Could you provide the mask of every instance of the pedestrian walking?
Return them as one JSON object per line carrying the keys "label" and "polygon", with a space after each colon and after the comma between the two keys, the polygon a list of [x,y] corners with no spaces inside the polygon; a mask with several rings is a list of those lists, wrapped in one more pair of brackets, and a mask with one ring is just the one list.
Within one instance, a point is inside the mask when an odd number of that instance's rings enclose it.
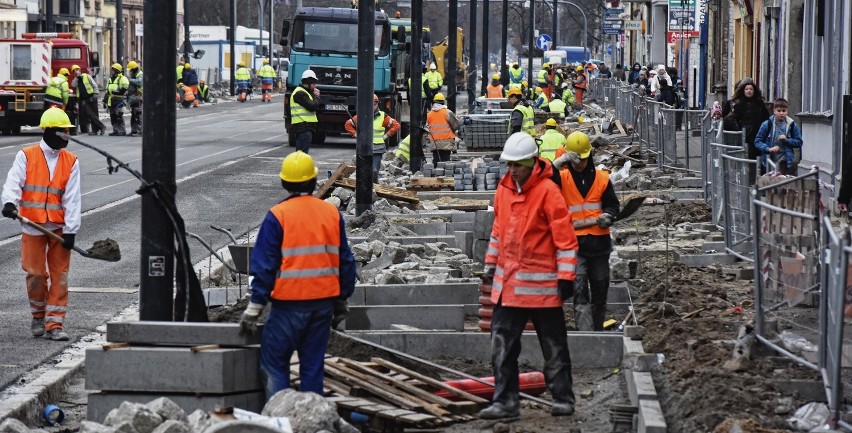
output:
{"label": "pedestrian walking", "polygon": [[290,387],[290,358],[297,351],[299,358],[300,391],[323,394],[324,359],[332,326],[336,327],[345,319],[347,311],[346,301],[354,292],[356,272],[355,260],[347,242],[344,219],[336,207],[311,195],[317,184],[317,169],[311,157],[303,152],[297,151],[284,158],[279,175],[282,186],[290,195],[270,209],[261,225],[251,257],[251,267],[253,276],[250,302],[240,319],[240,334],[256,334],[258,318],[265,305],[271,304],[261,340],[261,358],[260,367],[265,386],[267,400],[279,391]]}
{"label": "pedestrian walking", "polygon": [[492,404],[478,415],[485,419],[517,417],[519,413],[518,355],[521,351],[521,337],[528,319],[534,324],[545,362],[543,369],[547,385],[554,402],[550,413],[555,416],[573,415],[575,400],[563,307],[563,302],[572,296],[575,273],[577,243],[571,223],[571,218],[556,184],[550,180],[553,170],[551,162],[539,157],[535,140],[529,134],[515,133],[507,139],[500,158],[507,162],[509,172],[502,179],[494,197],[494,220],[485,260],[484,282],[492,282],[491,300],[494,304],[491,325],[491,348],[495,387]]}
{"label": "pedestrian walking", "polygon": [[9,171],[2,192],[2,216],[14,219],[19,215],[39,224],[62,237],[63,241],[59,242],[22,223],[21,251],[22,267],[26,275],[26,286],[31,316],[31,333],[34,338],[42,336],[55,341],[66,341],[70,339],[64,327],[68,302],[68,276],[70,269],[71,254],[80,225],[81,216],[80,172],[78,158],[66,149],[68,141],[57,134],[67,133],[72,126],[66,113],[58,108],[48,108],[40,118],[40,126],[43,130],[41,142],[19,150]]}
{"label": "pedestrian walking", "polygon": [[796,176],[803,143],[801,131],[796,122],[788,116],[789,104],[787,100],[782,98],[777,98],[773,104],[773,116],[763,122],[755,138],[755,145],[758,151],[767,156],[776,164],[776,172],[783,175]]}
{"label": "pedestrian walking", "polygon": [[314,136],[317,132],[318,124],[318,119],[315,112],[320,108],[320,91],[317,87],[318,80],[315,74],[312,70],[308,69],[302,74],[300,86],[297,86],[290,97],[290,116],[291,120],[290,131],[290,139],[294,142],[296,149],[308,153]]}
{"label": "pedestrian walking", "polygon": [[553,162],[557,169],[564,167],[568,168],[560,171],[562,195],[571,215],[575,234],[579,245],[573,301],[575,325],[578,331],[602,331],[607,309],[606,305],[610,280],[609,257],[612,251],[610,228],[619,212],[619,203],[607,171],[598,169],[593,164],[592,149],[588,135],[579,131],[574,131],[566,138],[565,147],[566,153]]}
{"label": "pedestrian walking", "polygon": [[98,107],[98,99],[99,89],[97,83],[87,71],[82,70],[79,65],[72,65],[72,70],[75,74],[74,87],[77,97],[80,115],[79,119],[81,131],[90,135],[103,135],[105,132],[105,125],[99,120]]}
{"label": "pedestrian walking", "polygon": [[433,99],[434,101],[426,119],[429,131],[428,135],[432,143],[433,164],[444,161],[450,161],[451,154],[457,150],[456,137],[460,127],[460,123],[454,113],[446,107],[446,98],[442,93],[438,93]]}
{"label": "pedestrian walking", "polygon": [[268,59],[264,58],[263,61],[263,66],[258,70],[257,75],[259,77],[261,84],[261,89],[262,93],[261,102],[271,102],[271,97],[272,89],[276,75],[274,68],[270,65]]}
{"label": "pedestrian walking", "polygon": [[136,61],[130,61],[127,65],[128,72],[127,73],[128,82],[127,101],[131,114],[130,125],[131,129],[130,136],[141,134],[142,130],[142,115],[143,93],[143,72]]}
{"label": "pedestrian walking", "polygon": [[[400,123],[385,113],[380,109],[378,96],[373,94],[373,110],[372,114],[373,122],[372,132],[373,172],[373,177],[374,183],[378,178],[378,174],[381,168],[381,161],[387,149],[387,142],[389,137],[393,136],[400,130]],[[357,137],[357,124],[358,114],[346,121],[344,125],[345,130],[353,137]]]}
{"label": "pedestrian walking", "polygon": [[122,74],[123,68],[121,64],[115,63],[110,67],[111,76],[104,99],[104,108],[108,108],[113,131],[108,135],[113,136],[126,136],[126,131],[123,117],[124,113],[125,101],[124,96],[127,92],[129,85],[129,80]]}

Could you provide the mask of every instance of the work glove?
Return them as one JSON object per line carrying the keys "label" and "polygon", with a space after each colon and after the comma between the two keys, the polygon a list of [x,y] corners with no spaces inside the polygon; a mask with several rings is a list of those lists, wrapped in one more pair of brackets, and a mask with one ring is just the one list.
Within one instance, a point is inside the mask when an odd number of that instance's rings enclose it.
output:
{"label": "work glove", "polygon": [[388,134],[383,134],[382,139],[383,141],[387,142],[389,138]]}
{"label": "work glove", "polygon": [[597,223],[599,227],[604,228],[609,228],[613,223],[613,217],[612,215],[607,213],[602,213],[597,219]]}
{"label": "work glove", "polygon": [[492,264],[486,264],[484,268],[484,272],[481,278],[482,282],[488,284],[493,284],[493,279],[496,270],[496,266]]}
{"label": "work glove", "polygon": [[566,301],[569,299],[573,298],[574,292],[574,281],[570,280],[564,280],[560,279],[558,282],[558,290],[562,301]]}
{"label": "work glove", "polygon": [[2,211],[2,216],[7,218],[16,219],[17,212],[17,208],[15,204],[10,202],[8,202],[4,204]]}
{"label": "work glove", "polygon": [[263,305],[250,302],[246,309],[241,316],[239,324],[240,325],[239,336],[253,336],[257,334],[257,328],[259,315],[263,308]]}
{"label": "work glove", "polygon": [[571,151],[565,154],[570,162],[574,164],[578,164],[582,161],[578,153]]}
{"label": "work glove", "polygon": [[62,243],[62,247],[66,249],[70,250],[74,248],[75,240],[75,234],[67,233],[66,233],[62,235],[63,242]]}
{"label": "work glove", "polygon": [[332,329],[339,330],[340,324],[347,318],[348,314],[348,301],[344,300],[336,300],[334,303],[334,308],[332,322]]}

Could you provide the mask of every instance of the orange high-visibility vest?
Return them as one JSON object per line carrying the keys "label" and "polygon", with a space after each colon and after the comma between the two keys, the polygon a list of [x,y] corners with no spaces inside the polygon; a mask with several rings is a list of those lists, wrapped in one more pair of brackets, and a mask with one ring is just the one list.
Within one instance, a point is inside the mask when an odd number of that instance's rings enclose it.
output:
{"label": "orange high-visibility vest", "polygon": [[427,115],[427,123],[429,127],[431,137],[435,140],[450,140],[456,137],[451,128],[447,120],[447,108],[443,108],[437,111],[431,110]]}
{"label": "orange high-visibility vest", "polygon": [[331,298],[340,296],[340,283],[339,276],[340,258],[339,254],[341,234],[340,229],[340,212],[331,204],[308,195],[289,198],[270,209],[283,228],[283,237],[281,245],[281,264],[271,296],[273,300],[296,301]]}
{"label": "orange high-visibility vest", "polygon": [[[597,218],[603,213],[602,206],[602,197],[606,189],[609,182],[609,173],[602,170],[596,170],[595,180],[585,198],[580,193],[575,184],[570,170],[564,170],[560,173],[562,181],[562,194],[571,213],[572,221],[582,223],[587,223],[596,222]],[[575,229],[576,236],[591,235],[610,235],[610,228],[601,228],[596,224],[585,228]]]}
{"label": "orange high-visibility vest", "polygon": [[503,98],[504,96],[503,89],[503,85],[499,84],[496,86],[489,84],[486,88],[486,98]]}
{"label": "orange high-visibility vest", "polygon": [[38,144],[23,149],[27,159],[26,178],[22,191],[19,214],[24,217],[36,223],[43,224],[49,221],[56,224],[64,224],[65,211],[62,205],[62,198],[74,164],[77,158],[70,152],[64,149],[60,150],[59,156],[52,180],[51,181],[48,165],[42,150]]}

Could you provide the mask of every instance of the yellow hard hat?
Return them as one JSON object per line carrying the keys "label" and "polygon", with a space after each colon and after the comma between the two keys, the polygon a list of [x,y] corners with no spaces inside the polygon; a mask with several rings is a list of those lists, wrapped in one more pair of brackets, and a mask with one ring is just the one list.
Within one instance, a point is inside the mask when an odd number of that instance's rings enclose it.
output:
{"label": "yellow hard hat", "polygon": [[591,152],[591,144],[588,135],[580,131],[575,131],[568,135],[565,141],[565,149],[570,152],[575,152],[582,158],[588,158]]}
{"label": "yellow hard hat", "polygon": [[187,69],[191,69],[192,67],[190,63],[185,63],[184,68]]}
{"label": "yellow hard hat", "polygon": [[492,76],[492,80],[499,80],[500,78],[500,74],[493,74]]}
{"label": "yellow hard hat", "polygon": [[241,60],[238,64],[239,67],[245,67],[245,63],[242,61]]}
{"label": "yellow hard hat", "polygon": [[51,107],[42,114],[39,127],[44,128],[70,128],[74,127],[65,111],[55,107]]}
{"label": "yellow hard hat", "polygon": [[516,87],[513,87],[509,89],[507,93],[507,97],[514,96],[520,97],[523,95],[522,94],[521,90]]}
{"label": "yellow hard hat", "polygon": [[542,67],[544,69],[548,68],[552,65],[549,63],[544,63]]}
{"label": "yellow hard hat", "polygon": [[123,69],[122,65],[118,63],[115,63],[111,65],[111,69],[113,69],[119,72],[122,72],[123,70]]}
{"label": "yellow hard hat", "polygon": [[64,67],[58,71],[59,76],[60,75],[63,75],[68,76],[70,73],[68,69]]}
{"label": "yellow hard hat", "polygon": [[269,64],[269,59],[264,58],[262,61],[263,64]]}
{"label": "yellow hard hat", "polygon": [[576,69],[577,72],[582,72],[584,70],[582,66],[577,66]]}
{"label": "yellow hard hat", "polygon": [[284,158],[279,176],[281,180],[293,183],[299,183],[309,181],[317,176],[318,170],[311,156],[303,151],[297,151]]}
{"label": "yellow hard hat", "polygon": [[139,65],[138,64],[136,61],[129,61],[127,65],[127,68],[130,69],[137,69]]}
{"label": "yellow hard hat", "polygon": [[522,80],[522,84],[524,88],[528,87],[528,83],[525,79],[523,82]]}
{"label": "yellow hard hat", "polygon": [[540,87],[536,87],[534,90],[535,93],[540,93],[544,90]]}
{"label": "yellow hard hat", "polygon": [[445,96],[441,93],[437,93],[432,100],[437,102],[438,101],[442,102],[446,101],[446,100]]}
{"label": "yellow hard hat", "polygon": [[75,64],[76,65],[72,65],[71,70],[72,71],[80,70],[81,69],[80,66]]}
{"label": "yellow hard hat", "polygon": [[556,127],[557,125],[557,123],[555,119],[551,118],[549,118],[545,123],[546,126],[551,127]]}

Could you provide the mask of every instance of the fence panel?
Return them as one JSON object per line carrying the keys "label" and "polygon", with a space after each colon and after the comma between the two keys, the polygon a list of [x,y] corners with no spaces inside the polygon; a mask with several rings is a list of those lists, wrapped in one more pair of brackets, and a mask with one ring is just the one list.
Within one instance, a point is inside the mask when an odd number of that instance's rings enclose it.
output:
{"label": "fence panel", "polygon": [[722,165],[721,182],[723,186],[723,209],[723,227],[725,238],[726,251],[746,261],[753,261],[753,246],[748,243],[752,241],[751,206],[751,196],[749,176],[751,171],[756,170],[757,164],[756,160],[740,158],[722,153],[721,158]]}
{"label": "fence panel", "polygon": [[828,211],[822,217],[822,237],[824,249],[821,279],[822,296],[820,297],[819,362],[830,412],[829,423],[832,428],[837,428],[836,421],[840,419],[843,389],[842,369],[844,324],[844,312],[847,291],[851,285],[847,282],[851,250],[849,246],[848,230],[844,227],[843,231],[846,235],[841,238],[834,232]]}
{"label": "fence panel", "polygon": [[684,162],[686,169],[694,174],[700,174],[702,169],[703,151],[705,149],[707,133],[706,132],[709,125],[705,125],[705,119],[709,119],[709,113],[705,110],[682,110],[684,135],[684,145],[685,151],[684,158]]}
{"label": "fence panel", "polygon": [[745,154],[739,146],[727,146],[723,144],[715,143],[711,143],[708,157],[706,163],[709,180],[708,190],[710,193],[708,198],[712,211],[712,222],[717,226],[721,228],[721,224],[724,219],[724,200],[725,196],[722,167],[722,154],[728,154],[734,156],[742,156]]}

